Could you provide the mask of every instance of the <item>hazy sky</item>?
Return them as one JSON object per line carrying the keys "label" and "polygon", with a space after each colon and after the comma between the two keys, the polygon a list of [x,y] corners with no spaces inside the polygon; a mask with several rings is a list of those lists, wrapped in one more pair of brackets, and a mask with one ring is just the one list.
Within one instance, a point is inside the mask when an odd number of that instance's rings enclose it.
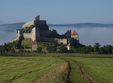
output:
{"label": "hazy sky", "polygon": [[41,19],[43,19],[47,20],[48,23],[55,23],[53,24],[62,23],[82,23],[89,22],[106,23],[113,23],[113,0],[0,0],[0,24],[5,23],[25,22],[27,22],[33,20],[35,16],[40,15],[41,15]]}

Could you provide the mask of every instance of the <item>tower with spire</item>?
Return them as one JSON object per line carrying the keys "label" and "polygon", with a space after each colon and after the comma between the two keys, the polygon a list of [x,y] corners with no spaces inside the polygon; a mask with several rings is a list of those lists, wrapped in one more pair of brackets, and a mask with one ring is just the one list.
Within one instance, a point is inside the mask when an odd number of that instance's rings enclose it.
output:
{"label": "tower with spire", "polygon": [[71,38],[73,38],[79,41],[79,37],[78,33],[74,30],[75,31],[71,34]]}

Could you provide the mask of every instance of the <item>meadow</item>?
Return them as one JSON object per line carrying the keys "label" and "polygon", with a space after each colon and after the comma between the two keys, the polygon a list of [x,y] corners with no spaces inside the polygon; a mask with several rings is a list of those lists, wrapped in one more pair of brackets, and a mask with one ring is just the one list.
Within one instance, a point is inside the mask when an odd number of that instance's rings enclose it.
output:
{"label": "meadow", "polygon": [[[75,83],[75,82],[80,83],[113,83],[113,58],[96,58],[92,57],[94,58],[89,57],[91,58],[85,57],[65,57],[66,59],[70,61],[70,63],[72,63],[72,70],[71,68],[72,74],[71,73],[72,79],[72,81]],[[73,68],[74,66],[75,68],[74,70]],[[77,76],[75,75],[78,74]],[[83,82],[80,81],[82,80]],[[77,69],[78,67],[78,71]],[[73,78],[74,77],[76,78]]]}
{"label": "meadow", "polygon": [[[59,54],[59,56],[50,56],[52,55],[46,56],[0,56],[0,83],[113,83],[113,65],[113,60],[112,55],[108,56],[109,55],[99,56],[96,55],[92,56],[86,55],[82,55],[70,56]],[[111,58],[108,58],[109,57]]]}
{"label": "meadow", "polygon": [[[6,57],[2,56],[0,58],[0,83],[38,83],[36,82],[41,83],[47,83],[47,82],[51,83],[55,83],[55,82],[57,83],[62,82],[62,83],[66,81],[64,80],[66,75],[65,75],[67,71],[67,69],[68,67],[66,62],[62,60],[56,58],[50,57],[42,57],[44,56],[40,57],[41,56],[37,57],[14,57],[10,56]],[[62,76],[63,74],[64,76]],[[63,79],[61,78],[63,77]]]}

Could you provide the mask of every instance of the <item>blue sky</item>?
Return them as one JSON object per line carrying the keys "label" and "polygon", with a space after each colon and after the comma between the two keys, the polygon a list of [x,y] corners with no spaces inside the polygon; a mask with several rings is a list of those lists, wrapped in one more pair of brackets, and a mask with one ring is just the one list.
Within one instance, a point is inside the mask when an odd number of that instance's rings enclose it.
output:
{"label": "blue sky", "polygon": [[113,23],[113,0],[0,0],[0,24],[9,23],[23,22],[27,22],[33,20],[35,16],[40,15],[41,17],[41,19],[43,19],[47,20],[47,23],[57,24],[66,23],[84,23],[88,22],[93,23]]}

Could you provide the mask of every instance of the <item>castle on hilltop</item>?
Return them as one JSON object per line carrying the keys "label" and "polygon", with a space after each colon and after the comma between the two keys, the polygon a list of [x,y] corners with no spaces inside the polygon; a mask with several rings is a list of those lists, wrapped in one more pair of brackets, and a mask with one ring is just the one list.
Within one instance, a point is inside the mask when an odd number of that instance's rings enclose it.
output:
{"label": "castle on hilltop", "polygon": [[26,23],[22,26],[22,29],[18,29],[17,31],[16,38],[15,38],[11,41],[18,41],[18,44],[16,45],[17,49],[19,44],[23,39],[30,38],[34,43],[34,41],[38,42],[43,41],[41,42],[46,42],[53,41],[53,40],[58,42],[58,44],[62,44],[66,46],[68,50],[70,50],[76,47],[74,45],[76,42],[79,43],[79,36],[77,32],[75,30],[71,35],[71,30],[68,30],[65,34],[61,35],[58,34],[56,30],[49,30],[49,28],[46,22],[46,20],[40,20],[40,16],[36,16],[34,20]]}

